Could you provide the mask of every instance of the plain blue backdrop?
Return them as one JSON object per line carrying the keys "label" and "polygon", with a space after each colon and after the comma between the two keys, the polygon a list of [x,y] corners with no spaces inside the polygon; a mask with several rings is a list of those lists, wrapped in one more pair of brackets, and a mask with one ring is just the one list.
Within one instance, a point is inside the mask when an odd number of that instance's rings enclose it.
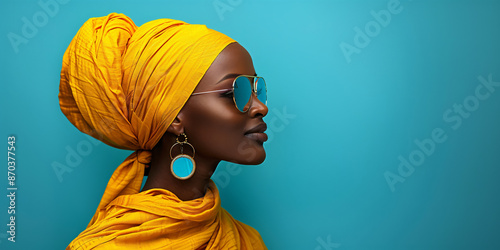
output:
{"label": "plain blue backdrop", "polygon": [[[231,0],[187,1],[78,1],[58,0],[24,1],[2,0],[0,11],[1,138],[7,155],[7,136],[16,136],[16,243],[8,242],[7,158],[0,165],[0,249],[64,249],[89,223],[113,170],[132,152],[112,148],[78,131],[60,111],[57,97],[62,56],[73,36],[87,19],[115,12],[127,14],[138,25],[159,18],[169,18],[202,24],[226,34],[241,43],[251,53],[257,72],[268,82],[269,114],[264,120],[268,123],[270,140],[265,145],[268,159],[260,166],[241,166],[225,162],[221,163],[213,178],[219,187],[223,206],[236,218],[256,228],[270,249],[500,249],[500,59],[500,1],[365,0],[351,1],[271,1]],[[58,175],[53,167],[62,165],[72,170]]]}

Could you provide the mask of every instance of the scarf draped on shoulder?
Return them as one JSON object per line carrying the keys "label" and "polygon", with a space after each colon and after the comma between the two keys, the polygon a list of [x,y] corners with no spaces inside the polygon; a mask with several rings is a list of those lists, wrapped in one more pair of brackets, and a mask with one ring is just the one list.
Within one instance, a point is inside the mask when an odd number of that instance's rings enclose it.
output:
{"label": "scarf draped on shoulder", "polygon": [[110,179],[96,212],[85,230],[71,242],[67,249],[260,249],[266,249],[258,232],[249,226],[235,220],[220,206],[219,192],[212,181],[205,196],[191,201],[181,201],[171,192],[161,189],[153,189],[139,193],[145,172],[151,159],[151,150],[162,137],[218,54],[234,40],[203,25],[194,25],[171,19],[159,19],[137,27],[130,18],[122,14],[112,13],[107,16],[89,19],[79,30],[64,53],[59,92],[59,99],[61,110],[71,123],[81,131],[111,146],[135,151],[117,167]]}

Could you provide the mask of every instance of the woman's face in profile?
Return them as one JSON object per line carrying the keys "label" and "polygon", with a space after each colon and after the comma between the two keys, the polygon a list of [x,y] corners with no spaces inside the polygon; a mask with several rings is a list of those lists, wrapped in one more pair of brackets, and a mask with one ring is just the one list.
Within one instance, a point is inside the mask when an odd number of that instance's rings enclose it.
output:
{"label": "woman's face in profile", "polygon": [[[196,158],[201,157],[209,159],[223,160],[240,164],[256,165],[262,163],[265,159],[266,155],[263,145],[263,141],[259,140],[256,135],[248,132],[260,125],[261,133],[265,124],[262,118],[268,114],[268,107],[253,96],[251,106],[246,113],[240,112],[235,106],[232,94],[227,95],[229,91],[209,93],[190,97],[179,114],[182,119],[184,130],[196,150]],[[237,75],[256,75],[251,56],[239,43],[231,43],[219,54],[195,89],[194,93],[214,90],[231,89],[234,80]]]}

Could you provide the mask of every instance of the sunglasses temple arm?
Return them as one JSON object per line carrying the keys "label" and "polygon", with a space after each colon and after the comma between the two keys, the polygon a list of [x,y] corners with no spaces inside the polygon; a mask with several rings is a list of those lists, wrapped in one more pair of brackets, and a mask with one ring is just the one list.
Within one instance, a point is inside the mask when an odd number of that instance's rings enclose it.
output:
{"label": "sunglasses temple arm", "polygon": [[209,93],[220,92],[231,90],[233,89],[220,89],[222,90],[218,90],[208,91],[202,92],[192,93],[192,95],[197,95]]}

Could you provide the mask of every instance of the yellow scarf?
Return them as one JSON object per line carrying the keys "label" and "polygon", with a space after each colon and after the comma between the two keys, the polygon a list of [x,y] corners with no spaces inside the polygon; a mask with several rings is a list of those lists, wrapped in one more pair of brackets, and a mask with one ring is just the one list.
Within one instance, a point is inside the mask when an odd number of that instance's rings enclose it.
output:
{"label": "yellow scarf", "polygon": [[162,189],[151,189],[137,194],[121,196],[117,198],[106,207],[106,213],[93,225],[89,227],[71,243],[68,249],[210,249],[266,249],[258,232],[254,229],[232,218],[230,214],[220,206],[219,193],[214,183],[210,182],[209,188],[205,197],[189,201],[182,201],[169,191]]}
{"label": "yellow scarf", "polygon": [[105,17],[91,18],[81,27],[64,54],[61,75],[59,99],[62,112],[79,130],[96,138],[111,146],[134,151],[115,171],[110,179],[96,212],[86,229],[66,249],[261,249],[266,249],[258,232],[246,225],[233,219],[220,205],[219,194],[212,181],[205,197],[189,201],[182,202],[168,190],[154,189],[139,193],[145,170],[151,159],[151,150],[162,137],[218,54],[229,44],[235,41],[221,33],[207,28],[203,25],[193,25],[180,21],[168,19],[155,20],[138,27],[126,15],[113,13]]}

